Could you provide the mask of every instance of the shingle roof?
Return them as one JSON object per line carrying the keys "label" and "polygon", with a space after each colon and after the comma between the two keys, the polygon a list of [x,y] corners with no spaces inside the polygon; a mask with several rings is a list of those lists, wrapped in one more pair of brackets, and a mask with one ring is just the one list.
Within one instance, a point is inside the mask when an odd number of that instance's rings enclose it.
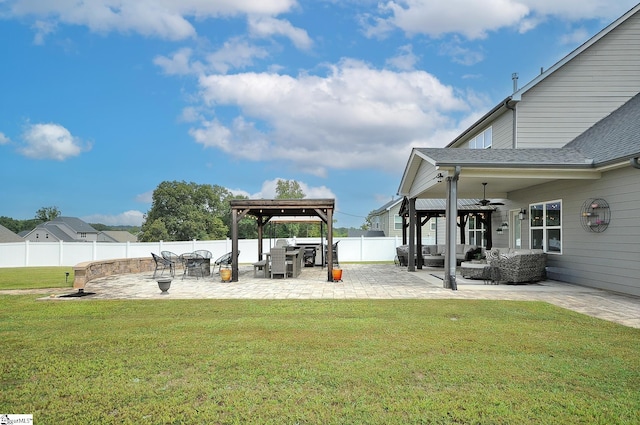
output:
{"label": "shingle roof", "polygon": [[574,149],[593,159],[596,166],[640,156],[640,93],[639,93],[609,115],[605,117],[565,146],[566,149]]}
{"label": "shingle roof", "polygon": [[24,239],[15,233],[5,227],[1,225],[0,226],[0,242],[24,242]]}
{"label": "shingle roof", "polygon": [[417,151],[434,160],[440,165],[454,165],[502,167],[524,167],[528,166],[556,168],[554,167],[589,168],[594,162],[576,149],[564,148],[541,148],[519,149],[474,149],[452,148],[422,148]]}
{"label": "shingle roof", "polygon": [[616,110],[602,119],[562,148],[497,149],[433,148],[422,148],[417,151],[442,166],[453,165],[488,167],[505,167],[570,168],[591,168],[640,156],[640,92]]}
{"label": "shingle roof", "polygon": [[76,232],[79,233],[97,233],[97,230],[95,229],[87,223],[80,219],[75,217],[64,217],[60,216],[53,219],[49,223],[54,225],[60,223],[64,223]]}

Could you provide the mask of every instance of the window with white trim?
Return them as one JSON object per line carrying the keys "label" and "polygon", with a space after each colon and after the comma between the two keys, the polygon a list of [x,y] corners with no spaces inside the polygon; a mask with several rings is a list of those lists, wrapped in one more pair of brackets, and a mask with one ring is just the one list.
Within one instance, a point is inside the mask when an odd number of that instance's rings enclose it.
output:
{"label": "window with white trim", "polygon": [[562,253],[562,200],[556,200],[529,205],[530,227],[530,249],[543,249],[545,253],[558,254]]}
{"label": "window with white trim", "polygon": [[399,215],[395,215],[394,218],[394,229],[397,230],[402,230],[402,217]]}
{"label": "window with white trim", "polygon": [[470,215],[468,221],[467,228],[468,226],[468,243],[471,245],[486,247],[485,227],[484,223],[480,220],[476,216]]}
{"label": "window with white trim", "polygon": [[487,149],[491,148],[492,144],[492,127],[490,127],[469,141],[469,149]]}

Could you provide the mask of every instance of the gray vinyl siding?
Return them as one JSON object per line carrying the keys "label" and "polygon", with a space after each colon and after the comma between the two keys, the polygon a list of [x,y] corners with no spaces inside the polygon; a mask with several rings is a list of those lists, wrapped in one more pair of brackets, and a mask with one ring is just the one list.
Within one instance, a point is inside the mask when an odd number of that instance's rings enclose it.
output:
{"label": "gray vinyl siding", "polygon": [[617,28],[528,91],[523,94],[522,100],[517,107],[518,134],[517,148],[560,148],[614,110],[640,91],[640,16],[636,14]]}
{"label": "gray vinyl siding", "polygon": [[[562,234],[563,254],[548,254],[549,278],[576,284],[640,296],[640,225],[640,193],[638,189],[640,182],[640,170],[628,167],[605,173],[600,180],[561,181],[532,187],[525,190],[508,194],[511,199],[525,204],[562,199]],[[603,198],[610,204],[611,220],[607,229],[601,233],[589,232],[582,228],[580,214],[583,203],[590,198]],[[523,247],[529,247],[529,228],[527,220],[523,227]]]}
{"label": "gray vinyl siding", "polygon": [[513,147],[512,140],[513,136],[512,113],[513,112],[509,111],[501,115],[492,123],[493,136],[492,149],[508,149]]}

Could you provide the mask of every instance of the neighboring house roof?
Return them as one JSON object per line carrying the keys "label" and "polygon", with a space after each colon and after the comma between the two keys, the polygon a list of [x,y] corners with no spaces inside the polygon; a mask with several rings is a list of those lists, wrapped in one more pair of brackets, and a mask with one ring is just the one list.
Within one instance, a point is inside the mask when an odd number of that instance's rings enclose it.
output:
{"label": "neighboring house roof", "polygon": [[379,208],[373,211],[372,212],[373,215],[379,215],[389,210],[402,202],[402,198],[400,197],[401,198],[393,199],[385,204]]}
{"label": "neighboring house roof", "polygon": [[41,231],[45,231],[52,237],[51,240],[58,241],[72,242],[78,240],[78,234],[85,233],[97,234],[99,232],[87,223],[78,218],[72,217],[57,217],[50,221],[39,225],[25,236],[25,239],[29,239],[30,235]]}
{"label": "neighboring house roof", "polygon": [[71,228],[74,232],[79,233],[97,233],[99,232],[87,223],[80,219],[75,217],[65,217],[60,216],[44,224],[51,224],[55,225],[60,224],[64,224]]}
{"label": "neighboring house roof", "polygon": [[98,241],[121,242],[137,242],[137,237],[129,232],[127,231],[101,231],[98,236]]}
{"label": "neighboring house roof", "polygon": [[384,231],[380,230],[369,230],[353,229],[349,229],[348,232],[348,237],[383,237],[385,236]]}
{"label": "neighboring house roof", "polygon": [[0,241],[1,243],[12,242],[24,242],[24,239],[15,233],[5,227],[1,225],[0,226]]}

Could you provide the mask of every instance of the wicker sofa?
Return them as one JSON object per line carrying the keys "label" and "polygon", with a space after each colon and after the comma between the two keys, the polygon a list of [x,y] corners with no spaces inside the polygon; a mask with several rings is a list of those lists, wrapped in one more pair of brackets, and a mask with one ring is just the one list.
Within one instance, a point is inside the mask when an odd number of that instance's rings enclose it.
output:
{"label": "wicker sofa", "polygon": [[500,282],[507,283],[519,283],[536,282],[546,279],[546,255],[541,249],[522,249],[500,248],[493,248],[486,254],[487,263],[498,270],[498,278]]}
{"label": "wicker sofa", "polygon": [[[466,244],[456,244],[456,261],[458,266],[464,261],[471,260],[476,252],[482,251],[478,246]],[[422,257],[425,265],[430,265],[430,259],[434,256],[444,256],[446,248],[446,245],[422,245]],[[404,266],[408,265],[408,245],[402,245],[397,247],[396,248],[397,261],[398,261],[400,265]]]}

